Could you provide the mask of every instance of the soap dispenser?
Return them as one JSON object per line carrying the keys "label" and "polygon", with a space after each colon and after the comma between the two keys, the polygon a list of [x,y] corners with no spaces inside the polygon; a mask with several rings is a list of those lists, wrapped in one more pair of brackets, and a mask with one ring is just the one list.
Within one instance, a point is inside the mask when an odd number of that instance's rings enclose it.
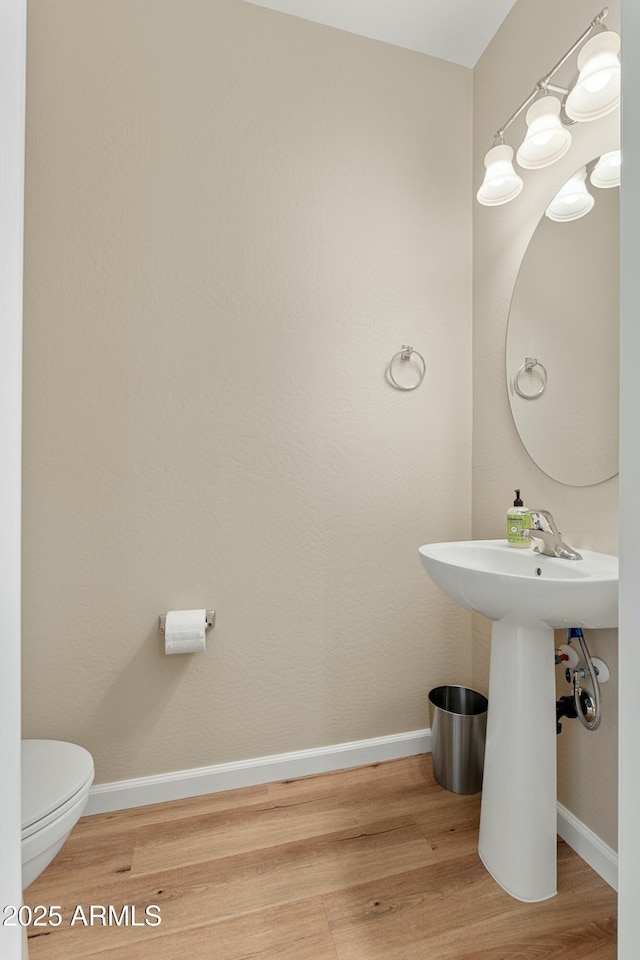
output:
{"label": "soap dispenser", "polygon": [[529,548],[531,545],[531,540],[528,534],[522,536],[522,531],[530,528],[531,518],[520,497],[520,490],[516,488],[515,492],[516,496],[512,507],[508,510],[507,519],[507,542],[510,547],[521,548]]}

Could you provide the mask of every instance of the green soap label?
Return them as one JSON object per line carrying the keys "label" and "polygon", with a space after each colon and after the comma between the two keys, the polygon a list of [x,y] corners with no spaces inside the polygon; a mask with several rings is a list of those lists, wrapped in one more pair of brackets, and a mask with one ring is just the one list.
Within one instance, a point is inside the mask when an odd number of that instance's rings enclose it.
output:
{"label": "green soap label", "polygon": [[507,517],[507,539],[510,544],[526,546],[530,546],[530,539],[528,535],[522,535],[522,531],[530,528],[531,519],[528,514],[514,514]]}

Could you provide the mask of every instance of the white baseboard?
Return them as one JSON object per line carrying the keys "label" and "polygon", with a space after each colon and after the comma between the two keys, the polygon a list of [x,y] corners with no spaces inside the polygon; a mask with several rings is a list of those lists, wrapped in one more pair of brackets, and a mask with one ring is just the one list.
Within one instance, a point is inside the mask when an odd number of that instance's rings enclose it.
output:
{"label": "white baseboard", "polygon": [[186,798],[238,788],[313,775],[341,769],[397,759],[431,751],[431,733],[428,729],[387,736],[206,767],[177,771],[165,774],[97,785],[91,788],[85,815],[89,815]]}
{"label": "white baseboard", "polygon": [[558,802],[557,807],[557,831],[559,836],[617,892],[618,864],[618,854],[566,808]]}
{"label": "white baseboard", "polygon": [[[428,729],[229,763],[98,785],[91,788],[85,816],[198,796],[227,790],[313,775],[347,768],[398,759],[431,751],[431,733]],[[559,802],[557,808],[557,831],[560,837],[612,887],[617,890],[618,857],[616,853]]]}

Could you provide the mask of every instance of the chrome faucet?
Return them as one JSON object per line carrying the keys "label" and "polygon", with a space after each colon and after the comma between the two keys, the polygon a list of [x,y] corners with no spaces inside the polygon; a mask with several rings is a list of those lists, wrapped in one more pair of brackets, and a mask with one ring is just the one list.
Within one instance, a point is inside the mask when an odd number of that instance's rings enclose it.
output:
{"label": "chrome faucet", "polygon": [[528,510],[531,521],[531,526],[522,530],[523,536],[528,534],[531,539],[538,541],[535,550],[542,554],[553,557],[571,560],[581,560],[582,556],[573,548],[564,542],[551,513],[543,509]]}

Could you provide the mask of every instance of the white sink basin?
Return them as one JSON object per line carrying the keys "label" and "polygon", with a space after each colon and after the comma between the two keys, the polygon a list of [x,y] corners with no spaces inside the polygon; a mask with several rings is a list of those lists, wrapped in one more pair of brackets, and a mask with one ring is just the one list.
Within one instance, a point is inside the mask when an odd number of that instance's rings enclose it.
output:
{"label": "white sink basin", "polygon": [[556,894],[557,855],[556,818],[556,691],[554,627],[608,628],[617,626],[618,560],[612,556],[580,549],[583,560],[567,560],[544,556],[530,549],[510,548],[505,540],[434,543],[419,548],[421,562],[434,583],[457,604],[493,620],[483,789],[478,852],[492,877],[511,895],[526,902],[543,900]]}
{"label": "white sink basin", "polygon": [[566,560],[546,556],[529,549],[510,548],[504,540],[477,540],[429,544],[419,548],[420,557],[425,569],[435,584],[457,604],[494,620],[500,620],[514,612],[539,619],[551,627],[613,628],[618,625],[618,557],[580,549],[583,560]]}

